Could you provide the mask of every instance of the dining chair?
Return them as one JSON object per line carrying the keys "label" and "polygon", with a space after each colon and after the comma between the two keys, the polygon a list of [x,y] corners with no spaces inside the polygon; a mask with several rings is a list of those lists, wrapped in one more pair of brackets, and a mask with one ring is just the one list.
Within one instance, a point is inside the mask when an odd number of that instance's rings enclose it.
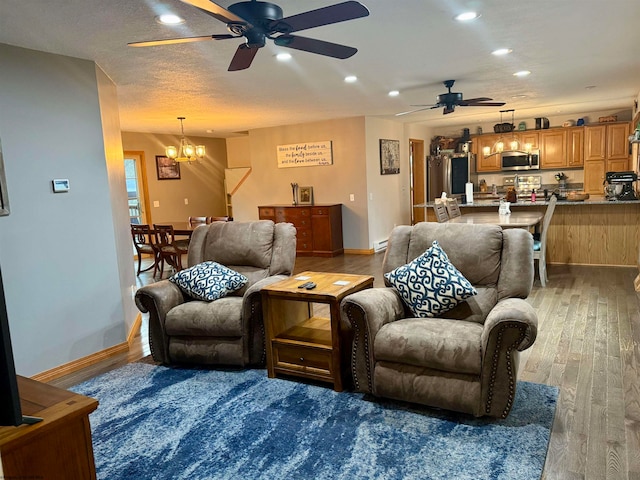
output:
{"label": "dining chair", "polygon": [[[173,227],[172,225],[167,225],[153,224],[153,227],[155,239],[155,246],[158,255],[157,260],[159,264],[160,272],[160,276],[162,279],[165,261],[176,270],[182,270],[182,264],[181,255],[187,253],[187,250],[176,243]],[[154,278],[155,276],[155,269],[154,271]]]}
{"label": "dining chair", "polygon": [[538,268],[541,285],[544,288],[548,279],[546,265],[546,249],[548,228],[555,209],[557,200],[556,196],[552,196],[548,204],[542,223],[539,239],[534,236],[534,247],[533,245],[534,252],[533,256],[534,260],[538,260]]}
{"label": "dining chair", "polygon": [[201,224],[205,224],[209,223],[208,220],[209,217],[203,216],[191,216],[188,219],[189,224],[193,227]]}
{"label": "dining chair", "polygon": [[448,222],[449,218],[445,204],[440,199],[436,199],[433,207],[435,212],[436,218],[439,223]]}
{"label": "dining chair", "polygon": [[[154,277],[157,269],[157,252],[154,244],[152,238],[151,230],[149,224],[131,224],[131,233],[134,247],[137,253],[138,261],[137,275],[154,268]],[[153,255],[153,264],[143,270],[141,268],[142,255],[144,254]]]}
{"label": "dining chair", "polygon": [[461,212],[459,208],[458,202],[456,198],[448,198],[447,197],[445,206],[449,217],[450,218],[460,217],[461,216]]}

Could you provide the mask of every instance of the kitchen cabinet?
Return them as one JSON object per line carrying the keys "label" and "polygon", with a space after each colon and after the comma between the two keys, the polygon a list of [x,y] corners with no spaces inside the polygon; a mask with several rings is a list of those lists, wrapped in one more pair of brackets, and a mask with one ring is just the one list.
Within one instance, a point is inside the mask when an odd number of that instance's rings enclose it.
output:
{"label": "kitchen cabinet", "polygon": [[522,131],[517,134],[517,137],[520,142],[522,150],[525,150],[527,144],[530,144],[533,151],[539,149],[539,132],[533,131]]}
{"label": "kitchen cabinet", "polygon": [[571,127],[567,129],[567,167],[576,167],[584,165],[584,127]]}
{"label": "kitchen cabinet", "polygon": [[629,167],[629,148],[628,137],[630,133],[630,125],[627,121],[622,123],[601,124],[585,127],[585,150],[584,173],[584,188],[586,193],[602,194],[606,171],[626,171]]}
{"label": "kitchen cabinet", "polygon": [[551,129],[540,132],[540,165],[541,169],[563,168],[567,166],[567,130],[562,127],[557,129]]}
{"label": "kitchen cabinet", "polygon": [[313,256],[330,257],[343,254],[342,205],[337,203],[332,205],[300,205],[296,206],[272,205],[258,207],[260,220],[271,220],[275,223],[285,222],[294,224],[296,231],[296,251],[298,256]]}
{"label": "kitchen cabinet", "polygon": [[500,135],[496,134],[485,134],[472,137],[472,151],[476,156],[476,172],[501,171],[500,155],[485,156],[483,152],[485,146],[493,150],[495,143],[500,139]]}

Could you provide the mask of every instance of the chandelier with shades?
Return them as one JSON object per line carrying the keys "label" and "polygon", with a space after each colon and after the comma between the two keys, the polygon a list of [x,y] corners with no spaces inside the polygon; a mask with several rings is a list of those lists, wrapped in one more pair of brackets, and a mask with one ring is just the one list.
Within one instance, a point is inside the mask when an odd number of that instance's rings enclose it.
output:
{"label": "chandelier with shades", "polygon": [[194,146],[188,142],[184,135],[184,130],[183,121],[186,117],[177,117],[181,124],[181,131],[182,135],[180,141],[179,147],[171,146],[167,146],[165,150],[166,156],[172,159],[176,162],[188,162],[190,163],[198,160],[204,158],[205,154],[205,145],[200,145]]}
{"label": "chandelier with shades", "polygon": [[[492,147],[486,146],[483,149],[483,155],[487,157],[505,152],[517,152],[526,154],[530,154],[532,151],[532,144],[528,143],[522,145],[514,132],[514,110],[500,110],[500,124],[496,125],[494,129],[498,128],[495,133],[511,132],[511,139],[506,139],[501,135]],[[502,113],[511,112],[512,118],[511,124],[503,123],[502,120]],[[508,144],[508,148],[504,147]]]}

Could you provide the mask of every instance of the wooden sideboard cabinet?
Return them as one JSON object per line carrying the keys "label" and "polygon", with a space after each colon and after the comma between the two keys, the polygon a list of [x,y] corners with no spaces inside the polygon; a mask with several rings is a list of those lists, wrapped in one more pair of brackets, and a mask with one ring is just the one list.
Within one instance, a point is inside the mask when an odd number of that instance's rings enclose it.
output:
{"label": "wooden sideboard cabinet", "polygon": [[313,256],[330,257],[344,254],[342,224],[342,204],[332,204],[330,205],[300,205],[296,206],[276,205],[258,206],[260,220],[271,220],[276,223],[285,222],[292,223],[297,229],[297,254],[301,256]]}

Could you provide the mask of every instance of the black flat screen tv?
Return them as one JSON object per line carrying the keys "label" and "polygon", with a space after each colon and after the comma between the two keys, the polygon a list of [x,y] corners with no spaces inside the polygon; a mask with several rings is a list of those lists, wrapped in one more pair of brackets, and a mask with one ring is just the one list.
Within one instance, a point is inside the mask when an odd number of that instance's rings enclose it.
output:
{"label": "black flat screen tv", "polygon": [[5,426],[16,426],[23,423],[20,401],[12,349],[3,283],[0,268],[0,347],[1,351],[0,360],[0,425]]}

